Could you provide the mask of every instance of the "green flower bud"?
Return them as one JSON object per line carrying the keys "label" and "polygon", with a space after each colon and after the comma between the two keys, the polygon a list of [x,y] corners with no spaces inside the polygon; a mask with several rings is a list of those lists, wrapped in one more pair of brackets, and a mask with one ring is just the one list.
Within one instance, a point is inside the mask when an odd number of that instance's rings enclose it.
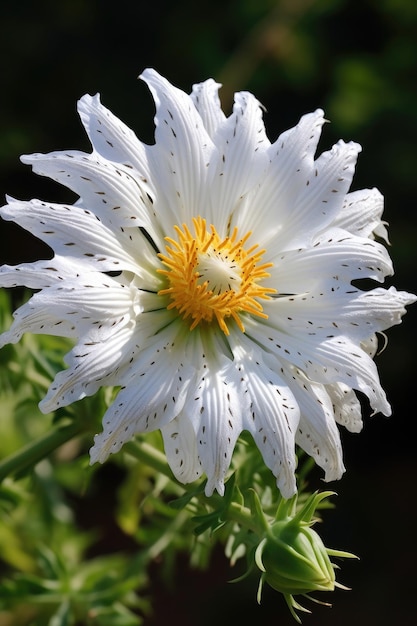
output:
{"label": "green flower bud", "polygon": [[283,594],[292,614],[299,623],[300,619],[293,609],[306,610],[294,600],[293,595],[301,594],[305,596],[311,592],[318,591],[333,591],[335,587],[346,588],[335,581],[335,567],[330,560],[330,556],[355,557],[352,554],[326,548],[322,540],[318,534],[312,527],[315,522],[313,518],[316,509],[320,502],[333,493],[330,492],[312,494],[301,509],[296,512],[297,499],[282,501],[278,509],[275,520],[272,524],[267,524],[258,501],[255,497],[254,508],[258,515],[262,515],[264,523],[264,533],[255,553],[255,563],[262,572],[258,595],[259,602],[264,581]]}
{"label": "green flower bud", "polygon": [[295,521],[291,519],[276,522],[271,526],[267,535],[258,547],[256,558],[258,566],[264,570],[264,580],[275,589],[285,594],[303,594],[315,591],[333,591],[335,584],[335,576],[333,567],[325,547],[319,535],[306,523]]}

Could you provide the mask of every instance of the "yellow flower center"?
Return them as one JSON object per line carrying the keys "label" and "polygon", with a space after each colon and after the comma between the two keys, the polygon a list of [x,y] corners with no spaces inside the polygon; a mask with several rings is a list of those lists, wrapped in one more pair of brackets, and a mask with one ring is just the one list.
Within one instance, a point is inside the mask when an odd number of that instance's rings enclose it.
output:
{"label": "yellow flower center", "polygon": [[159,295],[169,295],[171,300],[168,310],[176,308],[183,318],[189,321],[191,331],[200,323],[216,321],[224,333],[228,335],[227,318],[232,318],[243,333],[245,329],[240,316],[243,311],[266,319],[267,317],[257,299],[271,299],[268,294],[275,293],[275,289],[264,287],[257,283],[270,275],[265,271],[272,263],[259,264],[265,250],[258,250],[258,244],[245,250],[244,246],[252,233],[238,239],[238,229],[234,229],[230,237],[221,238],[212,224],[207,231],[205,218],[193,218],[194,235],[184,223],[182,229],[175,225],[177,240],[167,237],[166,254],[159,254],[163,263],[168,269],[157,270],[167,277],[169,286],[159,291]]}

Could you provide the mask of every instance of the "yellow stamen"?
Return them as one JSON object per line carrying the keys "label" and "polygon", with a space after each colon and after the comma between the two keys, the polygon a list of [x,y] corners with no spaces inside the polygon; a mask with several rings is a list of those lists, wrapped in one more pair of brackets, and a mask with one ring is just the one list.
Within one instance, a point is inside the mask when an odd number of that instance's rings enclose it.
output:
{"label": "yellow stamen", "polygon": [[258,299],[270,299],[269,294],[276,293],[275,289],[260,286],[258,282],[270,275],[265,271],[272,263],[258,264],[266,250],[257,250],[257,244],[245,250],[244,245],[250,237],[251,231],[238,240],[238,229],[234,229],[230,237],[221,238],[212,224],[207,232],[205,218],[193,218],[194,236],[185,223],[181,228],[174,226],[178,240],[166,236],[166,254],[159,254],[161,261],[169,269],[158,269],[168,280],[168,287],[159,291],[159,295],[169,295],[171,299],[168,310],[176,308],[181,316],[190,323],[190,330],[194,329],[199,323],[216,321],[223,332],[228,336],[229,330],[225,320],[231,317],[243,333],[245,329],[239,314],[245,312],[266,319],[267,317]]}

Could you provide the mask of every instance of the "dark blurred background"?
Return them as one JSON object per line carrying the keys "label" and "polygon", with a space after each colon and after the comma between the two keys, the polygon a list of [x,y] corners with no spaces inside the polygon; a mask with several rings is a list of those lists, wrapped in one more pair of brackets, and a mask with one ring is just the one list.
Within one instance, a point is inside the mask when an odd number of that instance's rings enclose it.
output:
{"label": "dark blurred background", "polygon": [[[340,138],[357,141],[363,145],[353,189],[377,186],[386,197],[385,219],[390,223],[391,252],[396,270],[394,285],[412,292],[417,290],[415,273],[417,229],[415,202],[417,195],[417,5],[416,0],[199,0],[158,0],[153,2],[93,0],[17,0],[0,3],[1,44],[0,57],[0,192],[20,198],[43,197],[55,201],[73,200],[68,191],[33,174],[19,162],[19,154],[71,148],[90,149],[75,111],[77,99],[85,93],[101,92],[103,103],[137,132],[142,140],[152,142],[153,105],[146,86],[135,78],[147,66],[152,66],[178,86],[189,91],[193,83],[212,77],[225,85],[220,94],[227,112],[230,108],[234,90],[252,90],[267,109],[265,121],[270,139],[297,122],[301,115],[322,106],[331,124],[326,126],[320,147],[325,150]],[[417,554],[415,536],[417,521],[414,502],[416,471],[414,414],[416,310],[411,309],[403,325],[389,331],[389,346],[377,359],[383,383],[393,407],[393,418],[367,417],[362,435],[344,435],[347,474],[335,487],[339,494],[336,511],[328,512],[321,532],[332,547],[353,551],[362,561],[344,564],[339,579],[354,590],[332,594],[333,609],[313,606],[313,615],[302,618],[305,625],[376,626],[413,623]],[[262,606],[258,608],[253,587],[226,584],[231,572],[220,555],[210,573],[198,574],[182,564],[169,590],[163,586],[155,569],[156,611],[148,626],[161,626],[169,619],[184,626],[206,626],[252,619],[267,626],[293,624],[279,595],[266,592]],[[1,223],[0,261],[14,264],[50,254],[33,237],[8,223]]]}

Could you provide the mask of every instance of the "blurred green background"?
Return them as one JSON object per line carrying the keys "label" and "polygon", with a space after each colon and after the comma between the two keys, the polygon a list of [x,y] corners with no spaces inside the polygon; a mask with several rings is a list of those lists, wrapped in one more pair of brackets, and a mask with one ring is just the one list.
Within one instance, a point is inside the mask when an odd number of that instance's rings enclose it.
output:
{"label": "blurred green background", "polygon": [[[82,94],[101,92],[103,103],[137,132],[142,140],[152,142],[153,103],[144,84],[135,79],[145,66],[152,66],[176,85],[188,91],[193,83],[212,77],[224,84],[221,95],[225,110],[230,110],[234,90],[251,90],[266,107],[265,121],[270,140],[297,122],[303,113],[322,107],[331,123],[325,127],[320,149],[327,149],[340,138],[358,141],[363,147],[352,189],[377,186],[386,197],[385,219],[389,222],[397,288],[416,292],[417,226],[415,207],[417,192],[417,5],[415,0],[206,0],[148,1],[18,0],[0,3],[1,42],[0,47],[0,192],[20,198],[42,197],[55,201],[73,200],[68,191],[47,180],[35,176],[19,162],[19,154],[70,148],[90,150],[74,108]],[[359,554],[362,561],[344,565],[340,579],[354,590],[334,593],[332,610],[313,606],[313,615],[304,617],[304,624],[330,626],[414,624],[414,610],[417,516],[415,509],[416,457],[414,431],[416,311],[411,309],[403,325],[390,330],[388,348],[377,359],[383,383],[393,407],[393,418],[368,417],[361,436],[344,436],[347,474],[335,488],[339,494],[336,511],[327,515],[322,531],[329,545]],[[155,614],[146,623],[150,626],[164,625],[169,619],[184,626],[204,626],[254,620],[267,626],[293,624],[279,596],[267,592],[261,607],[256,606],[255,591],[239,585],[226,585],[231,572],[220,554],[208,574],[194,572],[183,562],[170,590],[162,585],[154,568]],[[1,223],[0,261],[14,264],[50,254],[33,237],[10,224]],[[108,483],[109,502],[117,479]],[[121,548],[117,545],[102,546],[105,552]]]}

